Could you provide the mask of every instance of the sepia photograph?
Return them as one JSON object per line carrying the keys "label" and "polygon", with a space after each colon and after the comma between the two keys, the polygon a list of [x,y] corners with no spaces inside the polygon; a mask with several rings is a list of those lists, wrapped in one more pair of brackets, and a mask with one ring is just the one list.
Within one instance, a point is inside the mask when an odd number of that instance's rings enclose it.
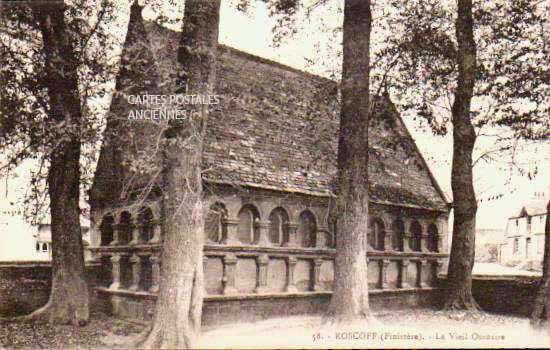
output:
{"label": "sepia photograph", "polygon": [[0,349],[195,349],[550,348],[550,0],[0,0]]}

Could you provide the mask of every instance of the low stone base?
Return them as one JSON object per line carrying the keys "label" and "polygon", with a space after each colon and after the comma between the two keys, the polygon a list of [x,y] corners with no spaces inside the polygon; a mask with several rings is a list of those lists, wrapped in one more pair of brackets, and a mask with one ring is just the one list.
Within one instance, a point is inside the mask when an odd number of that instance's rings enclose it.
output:
{"label": "low stone base", "polygon": [[[301,293],[250,295],[226,296],[208,296],[204,299],[202,325],[206,327],[241,322],[251,322],[278,317],[321,314],[327,308],[330,301],[331,292],[305,292]],[[102,288],[98,289],[99,299],[110,302],[103,302],[103,311],[125,318],[144,320],[151,320],[154,310],[155,296],[148,293],[134,293],[126,291],[115,291]],[[388,290],[376,290],[369,294],[371,309],[375,311],[386,310],[396,310],[409,308],[432,307],[438,305],[440,290],[432,288],[417,289]]]}

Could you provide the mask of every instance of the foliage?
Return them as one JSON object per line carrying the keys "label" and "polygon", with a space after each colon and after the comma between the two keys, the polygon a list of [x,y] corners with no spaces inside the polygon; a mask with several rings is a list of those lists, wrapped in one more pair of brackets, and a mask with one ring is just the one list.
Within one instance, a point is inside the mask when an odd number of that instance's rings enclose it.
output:
{"label": "foliage", "polygon": [[117,40],[109,33],[116,15],[116,5],[109,1],[96,2],[84,0],[76,0],[66,5],[65,12],[77,62],[82,120],[76,123],[57,117],[53,117],[47,89],[46,61],[39,25],[33,17],[31,11],[31,6],[40,6],[41,2],[4,2],[0,20],[0,60],[3,64],[0,68],[0,147],[3,155],[0,161],[0,173],[7,176],[26,159],[34,160],[38,165],[33,171],[31,190],[24,202],[28,218],[35,221],[48,203],[46,178],[49,167],[49,158],[53,149],[63,141],[75,137],[81,140],[84,146],[81,161],[82,191],[90,184],[97,147],[103,125],[101,102],[109,91],[108,81],[112,78],[115,67],[112,55]]}
{"label": "foliage", "polygon": [[[548,83],[549,78],[548,49],[549,35],[547,14],[550,5],[549,1],[536,1],[523,0],[511,2],[505,1],[474,2],[474,36],[477,48],[476,81],[471,116],[479,135],[483,127],[505,127],[513,131],[508,137],[540,140],[550,138],[550,121],[548,114],[550,105]],[[449,114],[453,101],[451,92],[455,89],[458,71],[457,60],[457,45],[454,33],[454,21],[456,17],[456,6],[449,3],[430,0],[419,0],[405,2],[389,1],[394,13],[381,22],[388,34],[386,47],[378,53],[377,59],[386,67],[394,66],[388,77],[388,83],[404,110],[413,111],[428,122],[435,133],[444,134],[448,131]]]}

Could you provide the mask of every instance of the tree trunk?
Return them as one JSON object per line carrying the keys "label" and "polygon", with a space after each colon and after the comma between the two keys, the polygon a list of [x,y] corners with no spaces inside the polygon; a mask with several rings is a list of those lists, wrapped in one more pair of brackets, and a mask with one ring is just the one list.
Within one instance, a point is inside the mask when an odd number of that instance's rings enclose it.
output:
{"label": "tree trunk", "polygon": [[60,129],[52,131],[64,134],[56,145],[52,145],[50,157],[50,166],[47,180],[50,203],[52,247],[52,287],[48,303],[25,318],[34,321],[45,321],[53,323],[71,323],[79,326],[87,323],[89,316],[89,302],[88,287],[86,282],[80,221],[79,197],[80,183],[80,138],[81,108],[77,75],[78,61],[75,55],[73,39],[64,18],[65,5],[61,1],[44,4],[32,4],[33,15],[39,24],[44,46],[46,74],[46,85],[48,89],[49,103],[48,121]]}
{"label": "tree trunk", "polygon": [[[208,105],[189,105],[193,116],[182,123],[173,123],[165,134],[163,204],[162,227],[164,234],[159,294],[152,326],[142,335],[143,339],[138,341],[138,348],[190,348],[200,334],[204,285],[203,278],[203,253],[204,225],[202,195],[201,164],[204,136],[208,118]],[[184,23],[179,55],[178,59],[187,78],[189,94],[204,95],[212,94],[215,79],[218,38],[220,0],[187,0],[185,4]]]}
{"label": "tree trunk", "polygon": [[360,0],[346,0],[344,12],[343,43],[343,72],[341,85],[342,93],[342,103],[340,121],[338,153],[339,188],[337,202],[337,228],[336,251],[333,292],[325,320],[333,322],[342,323],[370,317],[368,299],[368,291],[366,249],[366,239],[368,224],[368,180],[367,176],[368,156],[369,85],[369,52],[371,20],[370,1]]}
{"label": "tree trunk", "polygon": [[458,62],[459,72],[452,110],[453,136],[453,156],[451,181],[454,203],[454,213],[453,236],[447,281],[447,292],[444,309],[462,309],[474,311],[479,309],[472,295],[472,270],[474,262],[475,246],[475,225],[477,206],[473,185],[472,162],[472,153],[476,138],[476,133],[471,121],[470,110],[476,76],[476,47],[473,35],[472,0],[458,0],[458,15],[456,25],[456,34],[459,48],[458,53]]}
{"label": "tree trunk", "polygon": [[531,323],[536,326],[547,324],[550,317],[550,200],[547,206],[545,228],[545,243],[543,263],[543,275],[535,301],[533,311],[531,317]]}

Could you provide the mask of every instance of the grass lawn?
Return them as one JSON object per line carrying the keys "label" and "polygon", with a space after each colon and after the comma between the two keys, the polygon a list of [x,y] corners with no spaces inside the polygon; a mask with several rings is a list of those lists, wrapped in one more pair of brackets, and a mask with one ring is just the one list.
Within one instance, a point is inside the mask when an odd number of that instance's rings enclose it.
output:
{"label": "grass lawn", "polygon": [[[533,330],[525,318],[487,314],[469,315],[462,313],[447,314],[437,311],[424,309],[418,310],[388,311],[375,313],[376,320],[370,325],[360,323],[342,327],[337,327],[322,325],[320,316],[306,316],[267,320],[254,323],[235,324],[214,328],[205,328],[197,347],[202,348],[330,348],[387,348],[404,347],[413,348],[446,347],[469,348],[508,347],[550,347],[550,333]],[[38,325],[5,322],[0,325],[0,349],[128,349],[134,336],[143,329],[144,325],[119,319],[98,313],[93,313],[91,322],[85,327]]]}

